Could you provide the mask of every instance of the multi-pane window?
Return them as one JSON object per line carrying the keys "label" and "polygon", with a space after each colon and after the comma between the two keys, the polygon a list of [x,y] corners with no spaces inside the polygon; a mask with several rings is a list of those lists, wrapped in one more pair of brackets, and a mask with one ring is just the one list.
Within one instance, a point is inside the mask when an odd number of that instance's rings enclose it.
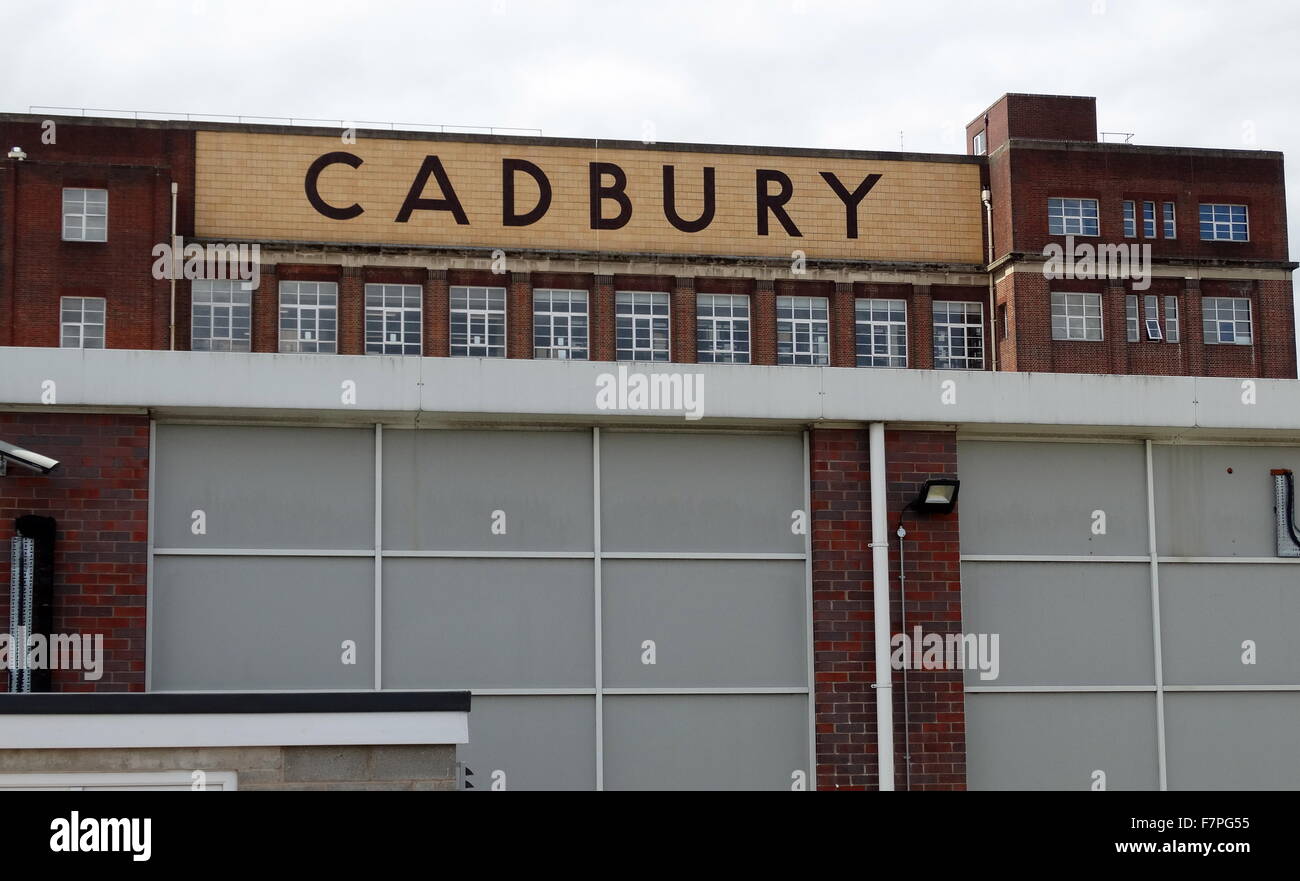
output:
{"label": "multi-pane window", "polygon": [[1180,341],[1180,322],[1177,296],[1171,295],[1164,297],[1165,311],[1165,337],[1167,342],[1176,343]]}
{"label": "multi-pane window", "polygon": [[1229,204],[1200,204],[1199,209],[1200,239],[1212,241],[1230,241],[1243,242],[1248,241],[1248,212],[1246,206]]}
{"label": "multi-pane window", "polygon": [[90,297],[62,297],[61,302],[61,348],[105,348],[105,314],[106,302],[104,298]]}
{"label": "multi-pane window", "polygon": [[982,130],[973,136],[972,151],[973,155],[983,155],[986,151],[986,132]]}
{"label": "multi-pane window", "polygon": [[616,292],[616,339],[617,359],[625,361],[669,361],[669,294],[662,292],[626,292]]}
{"label": "multi-pane window", "polygon": [[1176,211],[1175,204],[1171,202],[1165,202],[1162,207],[1163,225],[1163,236],[1167,239],[1172,239],[1176,238]]}
{"label": "multi-pane window", "polygon": [[1155,202],[1151,201],[1144,201],[1142,204],[1143,236],[1146,238],[1152,238],[1156,237],[1156,219]]}
{"label": "multi-pane window", "polygon": [[[422,301],[423,289],[420,285],[382,284],[365,284],[365,354],[398,355],[420,355],[422,335]],[[453,289],[453,304],[455,300],[455,289]]]}
{"label": "multi-pane window", "polygon": [[1076,235],[1095,236],[1099,235],[1098,204],[1097,199],[1059,198],[1048,198],[1048,211],[1049,233],[1053,235]]}
{"label": "multi-pane window", "polygon": [[279,350],[286,353],[335,353],[337,349],[337,284],[332,282],[281,281],[280,285]]}
{"label": "multi-pane window", "polygon": [[570,359],[585,360],[589,358],[589,331],[588,292],[582,290],[536,289],[534,293],[534,357],[542,359]]}
{"label": "multi-pane window", "polygon": [[856,364],[860,367],[907,367],[906,306],[905,300],[871,299],[858,299],[855,304],[856,344]]}
{"label": "multi-pane window", "polygon": [[1126,305],[1126,320],[1127,342],[1136,342],[1140,341],[1140,324],[1138,303],[1139,299],[1137,295],[1127,295],[1125,299]]}
{"label": "multi-pane window", "polygon": [[829,322],[828,299],[820,297],[783,296],[777,298],[777,356],[779,364],[816,365],[829,365]]}
{"label": "multi-pane window", "polygon": [[450,352],[452,356],[491,357],[506,357],[506,315],[505,311],[506,289],[495,287],[453,287],[450,292],[451,310]]}
{"label": "multi-pane window", "polygon": [[63,220],[62,239],[69,241],[82,241],[105,242],[107,237],[107,189],[64,188],[63,193],[62,216]]}
{"label": "multi-pane window", "polygon": [[935,301],[933,307],[934,367],[938,369],[983,369],[984,337],[982,304],[977,302]]}
{"label": "multi-pane window", "polygon": [[697,358],[700,363],[750,363],[750,330],[749,297],[742,295],[697,294]]}
{"label": "multi-pane window", "polygon": [[250,352],[251,306],[251,290],[247,282],[222,280],[194,280],[192,285],[191,330],[191,350],[198,351]]}
{"label": "multi-pane window", "polygon": [[1144,326],[1148,340],[1157,341],[1162,339],[1162,334],[1158,311],[1159,307],[1159,298],[1154,295],[1146,295],[1144,299]]}
{"label": "multi-pane window", "polygon": [[1140,342],[1144,329],[1146,339],[1156,341],[1163,339],[1173,344],[1180,341],[1180,325],[1177,296],[1165,296],[1163,334],[1159,312],[1159,297],[1152,295],[1145,296],[1142,301],[1142,315],[1139,314],[1139,296],[1129,294],[1126,298],[1126,311],[1127,341],[1132,342]]}
{"label": "multi-pane window", "polygon": [[1202,300],[1204,341],[1208,344],[1227,344],[1250,345],[1253,340],[1251,320],[1251,306],[1248,298],[1207,297]]}
{"label": "multi-pane window", "polygon": [[1123,233],[1125,237],[1136,237],[1137,233],[1136,220],[1136,211],[1135,202],[1131,200],[1125,200],[1123,203]]}
{"label": "multi-pane window", "polygon": [[1051,300],[1052,339],[1057,340],[1075,340],[1098,341],[1103,339],[1101,295],[1094,293],[1052,292]]}

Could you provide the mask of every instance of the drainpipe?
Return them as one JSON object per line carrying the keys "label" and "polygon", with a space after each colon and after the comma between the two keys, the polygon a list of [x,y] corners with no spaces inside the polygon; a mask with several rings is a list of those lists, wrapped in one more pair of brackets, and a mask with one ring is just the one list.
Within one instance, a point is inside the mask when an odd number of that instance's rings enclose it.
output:
{"label": "drainpipe", "polygon": [[176,268],[180,263],[181,256],[176,249],[178,242],[176,233],[177,221],[178,184],[172,181],[171,186],[171,245],[173,249],[170,276],[170,315],[169,338],[169,350],[174,351],[176,347]]}
{"label": "drainpipe", "polygon": [[880,791],[894,791],[894,749],[892,693],[892,673],[890,665],[890,610],[889,541],[888,533],[884,423],[874,422],[869,427],[870,500],[872,516],[871,532],[874,626],[875,681],[877,721],[877,744]]}
{"label": "drainpipe", "polygon": [[989,326],[990,334],[989,338],[991,365],[992,372],[997,372],[997,356],[998,334],[995,295],[995,286],[991,267],[994,259],[991,211],[991,190],[985,187],[981,192],[982,201],[985,208],[986,219],[987,262],[986,271],[988,275],[989,297]]}

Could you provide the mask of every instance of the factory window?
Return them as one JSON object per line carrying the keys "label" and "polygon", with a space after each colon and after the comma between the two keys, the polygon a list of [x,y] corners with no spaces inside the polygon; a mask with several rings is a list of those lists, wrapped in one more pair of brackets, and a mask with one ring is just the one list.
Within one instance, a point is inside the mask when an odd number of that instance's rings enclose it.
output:
{"label": "factory window", "polygon": [[660,292],[625,292],[616,292],[616,337],[617,359],[624,361],[669,361],[669,294]]}
{"label": "factory window", "polygon": [[107,237],[107,189],[64,188],[63,193],[63,203],[62,210],[63,224],[62,239],[68,241],[82,241],[105,242]]}
{"label": "factory window", "polygon": [[1151,201],[1143,201],[1142,206],[1143,228],[1143,238],[1152,238],[1156,237],[1156,219],[1155,202]]}
{"label": "factory window", "polygon": [[1101,295],[1094,293],[1052,292],[1051,297],[1052,339],[1060,340],[1098,341],[1103,339]]}
{"label": "factory window", "polygon": [[750,333],[749,298],[743,295],[698,294],[697,299],[697,358],[700,363],[750,363]]}
{"label": "factory window", "polygon": [[982,130],[974,135],[972,146],[972,153],[975,155],[983,155],[986,151],[986,132]]}
{"label": "factory window", "polygon": [[1049,233],[1053,235],[1074,235],[1097,236],[1099,232],[1098,211],[1098,202],[1094,199],[1064,198],[1048,198],[1048,211]]}
{"label": "factory window", "polygon": [[588,292],[579,290],[535,289],[534,294],[534,357],[541,359],[570,359],[585,360],[589,358]]}
{"label": "factory window", "polygon": [[1207,297],[1202,300],[1204,341],[1208,344],[1227,344],[1250,345],[1253,341],[1250,300],[1246,298]]}
{"label": "factory window", "polygon": [[783,296],[777,298],[777,359],[779,364],[816,365],[829,365],[829,325],[828,300],[822,297],[807,297]]}
{"label": "factory window", "polygon": [[450,350],[451,356],[490,357],[506,357],[506,337],[505,288],[487,287],[452,287],[451,292],[451,329]]}
{"label": "factory window", "polygon": [[984,330],[982,304],[977,302],[934,301],[933,310],[934,368],[939,369],[983,369]]}
{"label": "factory window", "polygon": [[1199,209],[1200,239],[1208,241],[1226,241],[1243,242],[1248,241],[1248,212],[1246,206],[1230,204],[1200,204]]}
{"label": "factory window", "polygon": [[[365,354],[402,355],[420,355],[422,338],[422,285],[365,284]],[[455,292],[462,289],[453,289],[452,302],[456,303]],[[464,354],[456,351],[453,345],[452,354]],[[453,330],[455,326],[455,314],[453,310]]]}
{"label": "factory window", "polygon": [[105,347],[105,314],[106,302],[104,298],[90,297],[62,297],[61,302],[61,348],[96,348],[101,349]]}
{"label": "factory window", "polygon": [[1157,341],[1163,338],[1158,312],[1159,306],[1159,297],[1147,294],[1144,298],[1144,323],[1147,340]]}
{"label": "factory window", "polygon": [[860,367],[907,367],[906,303],[902,300],[870,299],[858,299],[855,304],[856,344],[856,364]]}
{"label": "factory window", "polygon": [[1164,313],[1163,334],[1159,313],[1159,297],[1149,295],[1144,298],[1142,304],[1144,315],[1139,315],[1139,296],[1129,294],[1126,298],[1126,311],[1127,341],[1132,342],[1141,341],[1144,329],[1147,340],[1157,341],[1162,339],[1173,344],[1180,341],[1180,326],[1177,296],[1164,296]]}
{"label": "factory window", "polygon": [[1123,203],[1123,236],[1131,238],[1137,235],[1135,202],[1131,200],[1125,200]]}
{"label": "factory window", "polygon": [[213,351],[250,352],[251,306],[251,290],[248,283],[239,281],[196,280],[192,282],[191,333],[191,351]]}
{"label": "factory window", "polygon": [[1008,339],[1010,335],[1009,318],[1008,308],[1006,303],[1002,303],[997,306],[997,320],[1001,335],[1001,339]]}
{"label": "factory window", "polygon": [[1171,202],[1165,202],[1162,207],[1163,213],[1163,236],[1167,239],[1176,239],[1176,211],[1175,204]]}
{"label": "factory window", "polygon": [[1164,297],[1165,309],[1165,337],[1167,342],[1176,343],[1180,341],[1180,325],[1178,303],[1177,297],[1172,295]]}
{"label": "factory window", "polygon": [[332,282],[282,281],[279,286],[280,303],[279,322],[279,351],[286,353],[335,353],[337,349],[337,284]]}
{"label": "factory window", "polygon": [[1127,337],[1127,342],[1136,342],[1140,341],[1140,327],[1138,303],[1138,296],[1134,295],[1129,295],[1125,297],[1126,303],[1126,315]]}

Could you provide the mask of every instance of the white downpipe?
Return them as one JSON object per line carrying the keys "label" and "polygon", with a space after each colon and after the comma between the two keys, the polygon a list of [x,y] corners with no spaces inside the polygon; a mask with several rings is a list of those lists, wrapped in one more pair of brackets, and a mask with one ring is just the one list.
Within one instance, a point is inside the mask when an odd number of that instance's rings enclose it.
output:
{"label": "white downpipe", "polygon": [[869,427],[870,496],[872,517],[871,534],[873,590],[878,762],[880,791],[894,791],[894,752],[892,698],[892,672],[890,664],[890,600],[889,549],[885,444],[885,425],[875,421]]}
{"label": "white downpipe", "polygon": [[180,264],[181,256],[177,248],[179,242],[176,235],[177,219],[178,183],[172,181],[171,186],[171,244],[173,248],[173,260],[170,274],[170,314],[169,337],[169,350],[174,351],[176,347],[176,269]]}

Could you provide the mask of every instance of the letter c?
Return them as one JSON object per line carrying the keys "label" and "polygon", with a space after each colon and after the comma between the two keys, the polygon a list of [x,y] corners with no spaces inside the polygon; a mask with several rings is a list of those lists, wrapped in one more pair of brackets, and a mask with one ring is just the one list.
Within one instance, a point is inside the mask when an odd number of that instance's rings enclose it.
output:
{"label": "letter c", "polygon": [[363,165],[363,160],[356,155],[343,151],[325,153],[313,162],[307,171],[305,179],[305,191],[309,202],[318,213],[335,220],[349,220],[363,213],[364,209],[357,203],[345,208],[334,207],[325,202],[318,192],[318,178],[325,168],[333,164],[345,164],[355,169]]}

